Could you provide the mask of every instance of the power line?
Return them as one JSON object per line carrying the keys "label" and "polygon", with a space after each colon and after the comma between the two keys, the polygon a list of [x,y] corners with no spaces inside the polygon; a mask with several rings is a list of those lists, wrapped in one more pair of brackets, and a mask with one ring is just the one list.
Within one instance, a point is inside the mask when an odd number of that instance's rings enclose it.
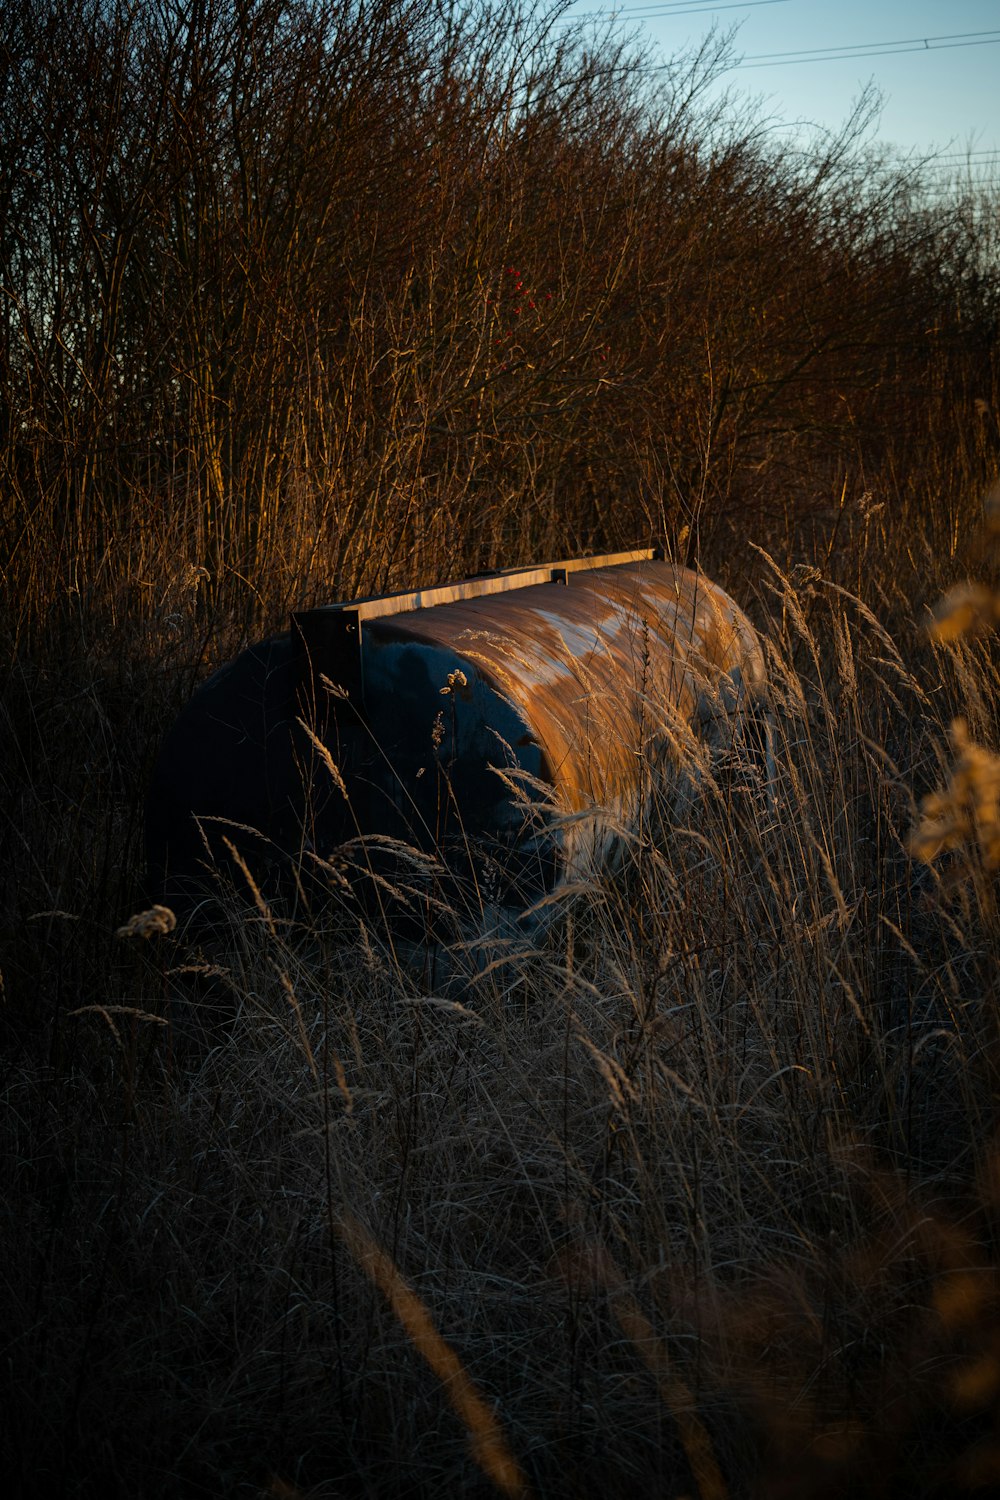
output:
{"label": "power line", "polygon": [[1000,166],[1000,151],[969,160],[964,157],[937,157],[933,155],[908,157],[887,157],[886,162],[894,167],[908,167],[920,171],[932,170],[939,173],[951,174],[962,173],[969,170],[988,173]]}
{"label": "power line", "polygon": [[582,19],[625,16],[642,20],[709,13],[722,10],[757,8],[766,5],[789,3],[789,0],[742,0],[742,3],[706,4],[701,0],[685,0],[684,4],[668,5],[655,4],[634,6],[629,5],[606,9],[573,13],[557,18],[568,24]]}
{"label": "power line", "polygon": [[951,34],[947,34],[926,38],[909,38],[877,43],[840,44],[836,46],[808,49],[795,49],[777,52],[753,54],[745,54],[751,58],[778,58],[821,55],[840,52],[848,48],[863,47],[893,47],[919,43],[922,47],[929,48],[931,42],[947,42],[970,38],[1000,38],[1000,30],[990,30]]}
{"label": "power line", "polygon": [[[901,168],[911,168],[918,170],[960,171],[966,164],[977,170],[988,170],[1000,162],[1000,148],[985,148],[971,153],[961,152],[942,154],[931,152],[924,154],[918,153],[906,156],[886,156],[881,159],[885,165]],[[787,155],[811,158],[813,152],[807,148],[788,148]]]}
{"label": "power line", "polygon": [[959,164],[911,163],[899,162],[891,164],[897,168],[911,166],[920,174],[931,172],[938,178],[944,178],[948,180],[966,180],[969,175],[974,174],[977,180],[990,180],[995,177],[1000,166],[1000,158],[989,161],[974,163],[968,168]]}
{"label": "power line", "polygon": [[[835,46],[744,55],[732,68],[753,68],[793,65],[797,63],[848,60],[867,57],[902,55],[910,52],[933,51],[1000,43],[1000,29],[898,39],[882,42],[842,44]],[[696,0],[681,0],[675,4],[625,5],[613,9],[581,12],[559,18],[569,23],[580,19],[625,16],[639,20],[666,19],[726,10],[757,8],[764,5],[788,3],[788,0],[744,0],[740,3],[703,4]]]}
{"label": "power line", "polygon": [[[1000,44],[1000,31],[949,34],[869,44],[845,44],[838,48],[813,49],[790,53],[782,52],[745,55],[740,61],[730,64],[725,71],[796,65],[810,63],[849,60],[860,58],[889,56]],[[746,0],[746,5],[705,6],[704,12],[774,3],[785,3],[785,0]],[[612,76],[619,71],[631,71],[631,67],[606,69],[603,76]],[[652,72],[670,72],[671,64],[654,65]],[[614,16],[622,12],[591,12],[585,14]],[[680,14],[693,14],[697,12],[689,11]],[[569,21],[575,17],[562,17]]]}
{"label": "power line", "polygon": [[[995,158],[1000,157],[1000,148],[991,147],[973,150],[939,154],[934,153],[931,159],[931,164],[943,163],[954,161],[964,162],[971,159],[984,158]],[[903,159],[899,159],[901,163]]]}
{"label": "power line", "polygon": [[944,50],[1000,43],[1000,30],[939,35],[930,37],[901,39],[879,43],[844,44],[840,46],[783,52],[748,54],[733,66],[737,68],[755,68],[813,62],[848,60],[855,58],[897,55],[909,52]]}

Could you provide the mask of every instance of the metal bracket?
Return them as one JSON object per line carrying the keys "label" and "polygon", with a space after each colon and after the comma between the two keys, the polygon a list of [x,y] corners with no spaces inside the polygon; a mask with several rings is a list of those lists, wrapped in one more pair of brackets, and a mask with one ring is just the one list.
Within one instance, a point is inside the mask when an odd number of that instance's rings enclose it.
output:
{"label": "metal bracket", "polygon": [[293,613],[292,618],[293,633],[306,659],[318,703],[322,697],[319,679],[321,674],[345,692],[355,707],[360,710],[364,697],[364,684],[361,616],[355,608],[321,608]]}

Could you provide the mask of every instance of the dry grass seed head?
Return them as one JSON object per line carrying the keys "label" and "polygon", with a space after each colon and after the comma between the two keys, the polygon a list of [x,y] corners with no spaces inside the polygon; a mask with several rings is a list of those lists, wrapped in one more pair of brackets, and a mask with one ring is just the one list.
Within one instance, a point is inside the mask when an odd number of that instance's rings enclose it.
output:
{"label": "dry grass seed head", "polygon": [[918,859],[930,864],[943,852],[977,848],[987,871],[1000,870],[1000,757],[971,740],[964,719],[955,719],[950,727],[954,761],[953,768],[945,788],[926,795],[920,805],[921,820],[910,839],[910,852]]}
{"label": "dry grass seed head", "polygon": [[936,605],[933,612],[934,618],[929,628],[932,639],[940,643],[948,643],[964,637],[976,635],[995,627],[1000,617],[1000,598],[983,585],[972,582],[965,582],[952,587]]}
{"label": "dry grass seed head", "polygon": [[159,904],[153,906],[130,917],[127,922],[117,929],[116,936],[120,938],[135,938],[148,939],[154,936],[168,934],[174,931],[177,925],[176,915],[169,907]]}

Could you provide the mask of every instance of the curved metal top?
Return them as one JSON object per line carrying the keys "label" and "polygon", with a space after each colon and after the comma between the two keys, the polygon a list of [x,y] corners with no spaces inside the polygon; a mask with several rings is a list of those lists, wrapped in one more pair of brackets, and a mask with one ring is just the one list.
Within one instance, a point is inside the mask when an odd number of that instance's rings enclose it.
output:
{"label": "curved metal top", "polygon": [[650,559],[571,573],[565,585],[547,583],[402,614],[370,628],[433,643],[458,653],[520,711],[542,751],[546,772],[564,809],[577,810],[634,800],[643,759],[669,749],[688,726],[706,717],[714,697],[733,698],[763,685],[764,657],[753,625],[728,595],[694,571],[663,561]]}
{"label": "curved metal top", "polygon": [[364,704],[365,660],[375,672],[376,653],[390,641],[421,643],[458,658],[516,710],[541,756],[543,778],[552,783],[557,803],[569,812],[633,801],[644,760],[670,752],[691,725],[710,717],[711,700],[721,693],[730,702],[763,686],[764,662],[757,634],[744,613],[724,591],[699,574],[646,550],[525,570],[432,591],[312,611],[295,619],[313,661],[348,691],[359,708]]}

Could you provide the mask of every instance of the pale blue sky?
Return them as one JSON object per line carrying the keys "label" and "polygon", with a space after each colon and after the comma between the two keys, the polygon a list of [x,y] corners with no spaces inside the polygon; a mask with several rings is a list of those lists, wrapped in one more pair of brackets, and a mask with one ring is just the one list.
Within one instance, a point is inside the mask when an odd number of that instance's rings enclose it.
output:
{"label": "pale blue sky", "polygon": [[[991,169],[996,180],[1000,158],[1000,0],[842,0],[834,5],[817,0],[772,0],[768,3],[711,6],[703,0],[651,0],[644,7],[639,0],[577,0],[572,13],[620,10],[619,26],[640,27],[667,57],[699,41],[714,21],[723,27],[741,23],[735,46],[746,62],[726,76],[728,86],[763,98],[766,117],[834,129],[848,116],[853,101],[871,79],[885,96],[877,138],[907,153],[974,151],[978,170]],[[918,48],[900,54],[805,61],[789,59],[753,66],[761,55],[832,47],[855,52],[884,43]],[[977,38],[963,33],[992,33]]]}

